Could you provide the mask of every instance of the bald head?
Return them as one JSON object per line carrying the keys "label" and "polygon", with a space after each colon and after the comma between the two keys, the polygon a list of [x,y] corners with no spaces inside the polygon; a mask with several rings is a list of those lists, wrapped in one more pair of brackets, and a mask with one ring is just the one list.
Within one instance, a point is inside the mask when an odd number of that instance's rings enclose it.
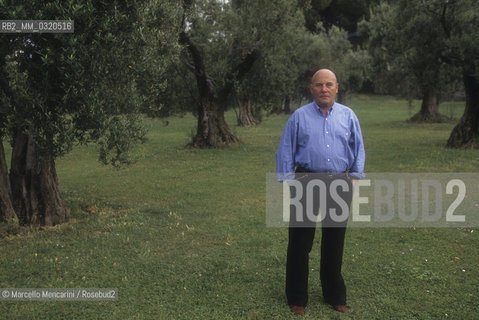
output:
{"label": "bald head", "polygon": [[328,77],[333,78],[336,83],[337,83],[337,81],[335,73],[328,69],[321,69],[317,71],[316,71],[312,77],[311,82],[312,85],[314,83],[316,78],[321,77]]}
{"label": "bald head", "polygon": [[338,91],[338,85],[337,81],[336,76],[331,70],[327,69],[320,69],[314,74],[312,78],[310,87],[310,91],[315,101],[318,105],[324,111],[328,110],[334,104],[336,95]]}

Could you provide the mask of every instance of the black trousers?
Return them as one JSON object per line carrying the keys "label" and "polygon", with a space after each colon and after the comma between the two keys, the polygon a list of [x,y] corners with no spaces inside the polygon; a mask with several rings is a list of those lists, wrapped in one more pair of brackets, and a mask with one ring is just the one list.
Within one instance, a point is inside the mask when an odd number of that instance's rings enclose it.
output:
{"label": "black trousers", "polygon": [[[320,274],[324,302],[334,305],[346,305],[346,287],[341,272],[345,236],[349,209],[352,199],[352,184],[349,178],[344,175],[336,176],[309,174],[297,174],[297,181],[301,182],[303,197],[295,203],[302,203],[302,208],[291,204],[290,209],[291,217],[290,221],[286,271],[286,293],[288,304],[292,305],[307,306],[308,300],[309,254],[312,249],[316,228],[316,222],[310,220],[311,212],[317,213],[320,207],[322,218],[318,215],[321,225],[321,251]],[[298,197],[298,188],[290,187],[292,199]],[[331,187],[335,188],[336,192],[332,194]],[[314,183],[319,179],[324,183]],[[310,193],[306,191],[310,183]],[[320,192],[325,192],[324,196],[319,196]],[[343,202],[337,200],[339,195]],[[309,201],[309,216],[307,213]]]}

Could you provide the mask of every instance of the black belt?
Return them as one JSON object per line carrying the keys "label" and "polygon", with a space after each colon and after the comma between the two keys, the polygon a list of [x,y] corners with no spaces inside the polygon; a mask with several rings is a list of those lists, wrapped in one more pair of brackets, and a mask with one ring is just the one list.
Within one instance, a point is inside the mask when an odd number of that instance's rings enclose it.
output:
{"label": "black belt", "polygon": [[324,175],[324,176],[332,179],[339,178],[346,178],[351,179],[350,175],[349,177],[349,172],[335,173],[319,172],[315,172],[302,167],[296,167],[295,173],[315,173],[319,175]]}

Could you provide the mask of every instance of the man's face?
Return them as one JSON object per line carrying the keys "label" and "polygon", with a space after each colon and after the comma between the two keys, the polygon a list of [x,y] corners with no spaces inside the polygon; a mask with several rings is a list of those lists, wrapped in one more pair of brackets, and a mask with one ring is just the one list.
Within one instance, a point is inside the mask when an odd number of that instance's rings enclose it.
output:
{"label": "man's face", "polygon": [[331,71],[327,70],[321,70],[316,73],[313,77],[311,86],[310,87],[310,91],[314,99],[320,108],[327,108],[331,107],[334,103],[336,95],[338,91],[338,84],[335,75]]}

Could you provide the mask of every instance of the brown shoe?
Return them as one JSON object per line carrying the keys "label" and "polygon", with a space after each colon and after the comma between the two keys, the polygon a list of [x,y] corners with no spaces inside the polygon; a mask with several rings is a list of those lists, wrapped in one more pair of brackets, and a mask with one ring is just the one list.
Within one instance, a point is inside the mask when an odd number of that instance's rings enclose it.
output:
{"label": "brown shoe", "polygon": [[334,309],[339,312],[344,313],[349,313],[349,308],[347,306],[343,305],[337,305],[333,307],[335,308]]}
{"label": "brown shoe", "polygon": [[291,305],[290,308],[291,312],[295,315],[300,316],[304,316],[305,314],[305,310],[304,306]]}

